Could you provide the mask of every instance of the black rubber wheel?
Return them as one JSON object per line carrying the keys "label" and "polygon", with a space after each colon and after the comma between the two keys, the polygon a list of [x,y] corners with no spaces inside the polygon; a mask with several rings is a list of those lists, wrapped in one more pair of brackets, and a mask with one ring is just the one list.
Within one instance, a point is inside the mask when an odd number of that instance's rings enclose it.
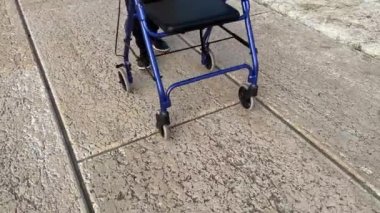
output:
{"label": "black rubber wheel", "polygon": [[204,66],[209,70],[213,70],[215,67],[215,58],[213,53],[210,49],[208,53],[203,53],[205,54],[204,57],[205,57],[204,60]]}
{"label": "black rubber wheel", "polygon": [[169,113],[167,112],[158,112],[156,115],[156,126],[160,133],[162,137],[166,140],[168,140],[170,137],[170,122]]}
{"label": "black rubber wheel", "polygon": [[239,88],[239,99],[241,104],[245,109],[249,109],[249,110],[253,109],[253,108],[255,104],[255,99],[251,92],[250,93],[249,86],[245,85],[244,85]]}
{"label": "black rubber wheel", "polygon": [[170,127],[167,125],[163,125],[159,130],[162,137],[166,140],[168,140],[170,137]]}
{"label": "black rubber wheel", "polygon": [[129,93],[132,92],[132,84],[129,82],[125,71],[119,71],[118,73],[119,79],[119,83],[121,83],[123,87],[123,89]]}

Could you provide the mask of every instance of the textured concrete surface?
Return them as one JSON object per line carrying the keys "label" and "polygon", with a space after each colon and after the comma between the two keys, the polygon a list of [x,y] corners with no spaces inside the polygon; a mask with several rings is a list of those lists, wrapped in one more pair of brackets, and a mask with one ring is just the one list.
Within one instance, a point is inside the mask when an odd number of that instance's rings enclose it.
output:
{"label": "textured concrete surface", "polygon": [[254,111],[247,111],[238,105],[175,128],[173,133],[177,140],[166,142],[155,136],[87,161],[80,165],[87,176],[88,185],[99,212],[376,212],[380,211],[380,202],[354,184],[334,166],[295,134],[291,129],[287,127],[262,107],[258,105]]}
{"label": "textured concrete surface", "polygon": [[[264,102],[277,110],[283,116],[311,134],[333,150],[380,189],[380,154],[380,115],[379,111],[380,107],[380,60],[369,58],[358,52],[341,45],[287,18],[275,13],[267,13],[253,18],[261,65],[260,88],[259,96]],[[236,42],[224,42],[212,47],[216,55],[217,64],[223,67],[239,63],[243,59],[249,63],[249,56],[245,47]],[[245,32],[242,24],[233,24],[228,27],[243,36]],[[241,82],[246,78],[245,74],[233,74],[237,81]],[[219,30],[214,34],[214,38],[226,37],[228,35]],[[186,37],[192,42],[197,42],[195,35]],[[227,48],[231,54],[223,53]]]}
{"label": "textured concrete surface", "polygon": [[[251,113],[237,106],[237,85],[225,76],[177,90],[173,94],[172,120],[175,125],[172,140],[165,142],[154,131],[154,113],[159,107],[154,83],[146,72],[135,71],[135,92],[127,95],[118,84],[117,71],[114,67],[121,59],[113,55],[114,36],[116,24],[117,1],[31,0],[21,0],[26,18],[64,121],[95,209],[99,212],[301,212],[380,212],[380,203],[346,174],[260,104]],[[379,184],[378,162],[379,116],[379,62],[323,36],[315,31],[271,11],[267,8],[253,3],[252,11],[262,65],[260,99],[294,124],[313,135],[328,146],[375,184]],[[176,80],[206,72],[200,65],[198,52],[191,51],[159,58],[166,85]],[[217,64],[222,67],[248,59],[246,50],[235,42],[229,41],[212,47],[217,56]],[[70,202],[78,198],[77,191],[70,191],[72,184],[67,184],[59,188],[68,195],[49,196],[39,207],[43,211],[57,205],[56,197],[62,197],[62,211],[80,211],[80,205]],[[53,164],[66,166],[61,171],[66,173],[49,173],[61,178],[70,178],[70,171],[59,153],[52,156],[48,150],[40,152],[42,157],[56,158]],[[187,46],[183,39],[175,36],[168,40],[173,49]],[[242,25],[235,24],[228,26],[240,34],[244,33]],[[5,79],[7,89],[16,81]],[[20,114],[20,120],[27,120],[30,114]],[[243,75],[231,75],[235,80],[241,81]],[[48,120],[43,122],[41,129],[45,130],[49,124]],[[195,35],[186,36],[187,41],[194,41]],[[221,32],[216,31],[214,38],[224,36]],[[27,199],[41,199],[35,195],[30,195]],[[36,195],[51,195],[43,190]],[[37,104],[39,110],[50,109]],[[41,83],[34,83],[33,88],[38,87]],[[10,135],[22,135],[13,131]],[[34,82],[30,76],[25,80]],[[42,97],[34,93],[33,98]],[[237,7],[237,1],[231,1]]]}
{"label": "textured concrete surface", "polygon": [[280,1],[274,0],[256,0],[256,1],[273,9],[283,14],[285,14],[311,27],[336,40],[350,45],[370,55],[380,58],[380,1],[376,0],[341,0],[337,1],[321,0],[284,0]]}
{"label": "textured concrete surface", "polygon": [[48,98],[30,49],[23,28],[13,1],[0,0],[0,49],[2,53],[0,57],[0,212],[78,212],[84,210],[82,201],[65,148],[50,106]]}
{"label": "textured concrete surface", "polygon": [[[255,15],[264,13],[268,12],[272,12],[273,10],[269,8],[264,6],[257,3],[252,0],[250,0],[251,7],[250,9],[251,15]],[[241,1],[235,0],[230,0],[226,2],[232,6],[236,9],[242,14],[242,8]]]}
{"label": "textured concrete surface", "polygon": [[[113,66],[122,61],[113,55],[113,47],[117,10],[117,3],[110,1],[94,1],[90,3],[82,2],[72,5],[51,8],[45,8],[43,3],[39,7],[35,4],[25,7],[25,13],[28,18],[32,33],[45,66],[49,78],[52,83],[78,159],[83,158],[151,134],[155,132],[155,112],[159,109],[155,86],[149,75],[135,69],[135,94],[126,94],[118,82],[117,71]],[[195,86],[191,86],[173,92],[173,111],[171,115],[173,124],[182,122],[227,106],[237,102],[236,92],[238,87],[223,77],[217,80],[204,82]],[[166,57],[160,58],[164,79],[166,86],[177,80],[194,75],[200,70],[205,73],[205,68],[200,66],[199,55],[194,52],[189,52],[170,56],[170,60]],[[173,37],[170,41],[172,48],[179,48],[185,44]]]}

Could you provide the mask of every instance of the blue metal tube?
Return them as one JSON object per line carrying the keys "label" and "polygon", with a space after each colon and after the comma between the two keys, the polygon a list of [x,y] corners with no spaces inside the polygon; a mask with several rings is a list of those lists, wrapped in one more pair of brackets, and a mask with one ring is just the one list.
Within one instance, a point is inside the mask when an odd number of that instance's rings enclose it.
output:
{"label": "blue metal tube", "polygon": [[250,49],[250,53],[253,65],[253,69],[251,70],[247,81],[254,85],[257,85],[257,79],[259,68],[257,53],[256,46],[255,46],[253,30],[251,24],[250,15],[249,17],[250,5],[249,0],[242,0],[242,4],[243,12],[245,15],[245,23]]}
{"label": "blue metal tube", "polygon": [[164,32],[158,33],[152,32],[148,27],[146,23],[147,22],[144,22],[143,27],[145,30],[151,37],[160,38],[166,37],[170,35],[170,34]]}
{"label": "blue metal tube", "polygon": [[247,69],[248,71],[252,70],[252,67],[247,64],[243,64],[239,65],[231,67],[224,69],[219,70],[201,75],[191,78],[187,79],[174,83],[171,85],[169,87],[167,91],[167,95],[169,98],[171,93],[175,88],[179,87],[193,83],[199,81],[214,77],[220,75],[226,74],[227,73],[232,72],[243,69]]}
{"label": "blue metal tube", "polygon": [[244,14],[240,16],[239,21],[244,20],[246,17],[246,15]]}
{"label": "blue metal tube", "polygon": [[[159,97],[161,111],[165,112],[168,110],[166,109],[170,107],[170,101],[166,93],[160,76],[159,69],[154,52],[152,46],[151,40],[147,31],[143,29],[142,31],[147,50],[153,71],[153,74],[155,78],[156,84],[157,89]],[[146,22],[145,17],[141,4],[136,4],[137,11],[139,16],[140,22],[142,29],[145,25],[146,27]],[[138,0],[133,0],[137,3]]]}

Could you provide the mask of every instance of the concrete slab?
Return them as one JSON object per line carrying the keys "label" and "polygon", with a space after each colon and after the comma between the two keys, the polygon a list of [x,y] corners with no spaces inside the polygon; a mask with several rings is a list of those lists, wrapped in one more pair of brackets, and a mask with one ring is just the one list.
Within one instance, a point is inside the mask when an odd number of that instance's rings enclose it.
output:
{"label": "concrete slab", "polygon": [[[156,132],[154,115],[158,108],[158,100],[154,83],[146,73],[135,70],[136,89],[134,94],[127,95],[118,83],[117,70],[113,67],[122,60],[114,56],[113,52],[117,10],[117,4],[113,6],[113,1],[78,2],[74,5],[63,5],[59,8],[46,8],[43,3],[38,8],[34,3],[32,6],[24,5],[25,13],[32,31],[32,36],[35,41],[62,113],[77,156],[79,160],[87,157],[149,135]],[[217,110],[237,102],[237,87],[225,77],[221,77],[181,89],[173,92],[173,105],[171,112],[173,124],[177,124]],[[192,51],[161,58],[160,62],[164,77],[164,82],[167,86],[176,80],[202,73],[207,72],[200,64],[200,56]],[[177,38],[172,37],[169,42],[173,49],[186,45]]]}
{"label": "concrete slab", "polygon": [[[352,50],[312,30],[276,13],[255,16],[252,20],[254,24],[261,66],[259,98],[265,102],[298,127],[312,135],[327,146],[364,176],[368,178],[373,184],[380,188],[380,143],[380,116],[379,112],[380,106],[380,60],[368,58],[359,52]],[[225,42],[212,46],[217,59],[217,64],[222,67],[250,61],[247,49],[237,42]],[[228,27],[243,36],[245,34],[243,24],[233,24]],[[246,81],[246,73],[231,75],[239,82]],[[217,30],[213,38],[220,38],[228,36]],[[185,37],[194,43],[198,42],[195,35]]]}
{"label": "concrete slab", "polygon": [[356,49],[360,50],[368,54],[380,58],[380,19],[378,18],[380,15],[380,2],[375,0],[364,1],[358,0],[321,1],[305,0],[286,0],[282,1],[270,0],[256,0],[256,1],[273,9],[283,14],[285,14],[295,19],[308,26],[313,28],[338,41],[352,46]]}
{"label": "concrete slab", "polygon": [[262,212],[380,212],[380,203],[360,188],[338,169],[312,148],[289,128],[258,104],[254,111],[247,111],[238,106],[232,107],[174,128],[175,141],[165,142],[157,135],[86,161],[80,164],[92,196],[99,212]]}
{"label": "concrete slab", "polygon": [[85,210],[81,195],[60,134],[44,87],[27,41],[26,36],[13,1],[0,0],[0,48],[2,53],[0,57],[0,187],[0,212],[80,212]]}

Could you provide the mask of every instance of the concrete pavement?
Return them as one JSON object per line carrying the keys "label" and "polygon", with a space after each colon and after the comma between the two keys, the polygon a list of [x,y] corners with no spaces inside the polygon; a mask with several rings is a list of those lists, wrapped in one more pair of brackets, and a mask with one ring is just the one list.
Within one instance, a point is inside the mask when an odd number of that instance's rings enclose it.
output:
{"label": "concrete pavement", "polygon": [[[380,123],[379,113],[380,105],[380,80],[379,75],[380,65],[379,60],[368,57],[343,45],[338,44],[330,39],[321,36],[316,32],[292,21],[277,13],[268,13],[253,17],[255,25],[261,61],[262,87],[260,95],[265,103],[300,130],[326,145],[328,150],[334,150],[335,154],[348,163],[354,166],[358,172],[370,179],[373,184],[380,188],[379,160],[380,146],[379,147],[380,135],[379,129]],[[218,64],[221,68],[240,62],[247,55],[245,48],[237,42],[227,43],[220,45],[215,45],[215,53],[222,53],[216,56]],[[243,24],[230,24],[229,28],[241,35],[245,35]],[[213,39],[223,38],[229,35],[220,31],[215,33]],[[195,33],[184,38],[192,43],[197,42]],[[231,76],[238,82],[242,82],[245,76],[239,74]],[[233,52],[232,56],[221,52],[226,49]]]}
{"label": "concrete pavement", "polygon": [[336,40],[339,42],[350,45],[355,49],[375,57],[380,58],[380,2],[376,0],[348,0],[330,1],[322,0],[318,1],[312,0],[284,0],[280,1],[272,0],[255,0],[255,2],[265,5],[283,14],[293,18],[310,27],[317,30],[331,38]]}
{"label": "concrete pavement", "polygon": [[[242,75],[225,76],[180,89],[173,92],[173,106],[170,110],[174,124],[172,141],[162,141],[154,128],[154,113],[158,107],[154,84],[147,73],[135,71],[135,93],[126,95],[119,84],[114,66],[121,59],[112,55],[117,9],[117,2],[109,1],[52,1],[22,0],[22,8],[41,62],[54,96],[52,101],[56,102],[75,156],[67,155],[62,147],[55,157],[60,164],[48,164],[44,169],[56,170],[64,165],[65,176],[58,175],[72,192],[64,196],[54,194],[61,186],[52,186],[53,195],[43,191],[48,198],[35,211],[54,211],[55,197],[65,197],[70,205],[63,204],[62,211],[84,211],[76,178],[79,172],[85,179],[80,181],[88,195],[87,210],[93,208],[99,212],[227,212],[291,212],[380,212],[377,190],[380,183],[377,163],[379,154],[379,103],[379,60],[368,57],[289,19],[256,4],[252,7],[254,24],[260,55],[261,66],[259,104],[254,111],[248,112],[238,106],[237,91]],[[180,54],[159,58],[166,85],[176,80],[206,72],[199,63],[199,53],[191,50]],[[217,58],[217,66],[222,67],[248,59],[247,51],[234,41],[212,46]],[[196,35],[188,34],[167,39],[173,49],[184,47],[195,41]],[[16,198],[2,205],[9,210],[34,210],[31,206],[17,206],[21,201]],[[244,28],[239,23],[227,26],[242,35]],[[15,126],[6,126],[13,136],[20,122],[15,120]],[[69,160],[74,160],[80,171],[71,171]],[[32,86],[44,89],[44,84],[37,78]],[[45,118],[54,116],[49,107],[48,115],[36,116]],[[4,82],[26,82],[9,79],[1,77]],[[222,32],[216,31],[213,38],[225,36]],[[39,166],[38,161],[28,160],[29,165]],[[60,135],[58,128],[53,127],[50,132]],[[37,111],[44,107],[38,104],[33,109]],[[64,144],[62,140],[51,141],[55,144]],[[48,106],[46,93],[43,102]],[[7,144],[17,144],[10,139]],[[8,2],[5,11],[10,11]],[[8,158],[17,158],[10,154]],[[12,179],[9,175],[4,180]]]}
{"label": "concrete pavement", "polygon": [[279,120],[260,105],[252,112],[243,111],[240,106],[231,107],[180,126],[175,128],[173,134],[176,139],[169,143],[164,143],[158,135],[152,137],[81,163],[83,170],[88,176],[88,187],[93,190],[92,197],[99,206],[99,212],[289,212],[293,211],[302,212],[365,212],[378,211],[379,205],[377,200],[358,188],[340,171]]}
{"label": "concrete pavement", "polygon": [[0,0],[0,48],[1,52],[0,61],[0,212],[77,212],[86,210],[70,161],[51,106],[37,66],[33,58],[28,41],[14,2]]}

